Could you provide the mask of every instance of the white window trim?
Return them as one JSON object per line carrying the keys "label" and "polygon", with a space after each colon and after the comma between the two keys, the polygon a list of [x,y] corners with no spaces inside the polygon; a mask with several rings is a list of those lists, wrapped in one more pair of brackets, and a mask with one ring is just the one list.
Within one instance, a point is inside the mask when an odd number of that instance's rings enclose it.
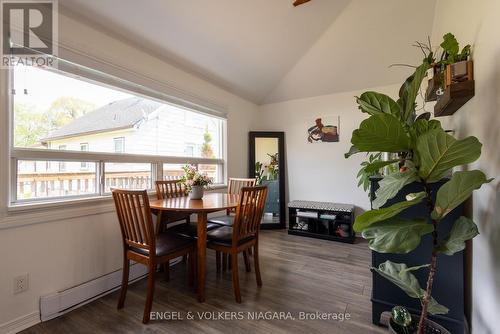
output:
{"label": "white window trim", "polygon": [[[13,148],[10,155],[11,163],[11,180],[9,208],[19,206],[25,206],[29,203],[63,202],[68,204],[66,200],[75,199],[89,199],[109,196],[109,192],[105,192],[105,172],[104,167],[105,163],[147,163],[151,164],[151,180],[163,180],[163,164],[211,164],[220,166],[219,170],[224,170],[225,163],[224,159],[216,159],[189,157],[179,157],[147,155],[108,153],[73,151],[63,150],[63,151],[40,149]],[[61,161],[92,162],[96,163],[96,179],[99,189],[96,189],[96,193],[92,195],[77,195],[69,196],[31,199],[17,200],[17,164],[19,160],[46,161]],[[219,175],[219,180],[225,181],[224,175]],[[223,186],[225,182],[218,184],[215,186]],[[150,187],[154,188],[153,183]]]}
{"label": "white window trim", "polygon": [[[218,178],[223,183],[215,184],[213,188],[226,188],[227,178],[227,120],[224,114],[219,114],[212,112],[204,112],[197,108],[191,109],[182,104],[175,104],[176,106],[195,112],[208,115],[222,120],[221,125],[221,137],[220,146],[221,158],[213,159],[190,157],[160,156],[125,154],[73,151],[61,151],[46,149],[15,148],[12,141],[14,125],[11,89],[13,80],[13,70],[4,70],[1,79],[5,84],[1,93],[5,98],[6,114],[8,127],[6,144],[9,160],[7,184],[4,188],[9,190],[6,198],[1,201],[6,204],[7,211],[14,211],[19,208],[26,210],[47,205],[56,207],[65,206],[76,201],[80,203],[109,197],[109,193],[104,193],[104,163],[109,162],[138,163],[150,163],[152,167],[152,180],[163,180],[163,163],[174,164],[215,164],[219,166]],[[17,160],[26,160],[94,162],[98,164],[97,171],[99,190],[95,195],[70,196],[59,198],[44,198],[24,200],[17,200]],[[164,99],[164,94],[119,78],[89,69],[83,66],[79,67],[70,65],[72,71],[67,71],[68,66],[64,66],[66,73],[106,86],[110,86],[115,89],[123,89],[129,92],[158,100],[163,103],[172,103],[171,99]],[[102,80],[103,76],[108,80]]]}

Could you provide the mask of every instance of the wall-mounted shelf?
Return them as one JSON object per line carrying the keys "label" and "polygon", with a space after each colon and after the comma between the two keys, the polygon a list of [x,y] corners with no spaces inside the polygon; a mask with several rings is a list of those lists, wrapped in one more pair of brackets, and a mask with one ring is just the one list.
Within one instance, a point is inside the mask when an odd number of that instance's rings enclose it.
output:
{"label": "wall-mounted shelf", "polygon": [[438,101],[434,107],[434,116],[437,117],[444,116],[448,116],[453,114],[475,95],[475,84],[474,80],[463,81],[465,82],[454,83],[446,88],[444,95],[441,96]]}
{"label": "wall-mounted shelf", "polygon": [[[448,116],[453,114],[475,95],[475,85],[473,71],[473,61],[469,60],[447,65],[443,71],[439,72],[434,67],[434,76],[428,82],[428,86],[425,95],[425,102],[438,101],[434,107],[434,117]],[[437,93],[443,89],[439,87],[445,87],[443,95]]]}

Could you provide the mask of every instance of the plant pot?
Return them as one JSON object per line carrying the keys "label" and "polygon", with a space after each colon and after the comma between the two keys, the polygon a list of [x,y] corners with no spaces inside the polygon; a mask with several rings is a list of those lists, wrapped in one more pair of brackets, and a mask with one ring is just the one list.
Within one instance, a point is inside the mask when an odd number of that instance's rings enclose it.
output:
{"label": "plant pot", "polygon": [[192,187],[189,193],[189,198],[192,200],[199,200],[203,198],[204,192],[204,187],[202,186],[192,186]]}
{"label": "plant pot", "polygon": [[[448,330],[443,327],[432,320],[426,319],[426,325],[428,329],[426,332],[424,329],[424,334],[430,333],[431,334],[452,334]],[[402,332],[396,330],[397,325],[392,322],[390,312],[383,312],[381,315],[380,323],[389,327],[389,333],[394,334],[401,334]],[[412,316],[413,323],[417,325],[419,321],[419,316],[413,315]],[[416,334],[416,328],[415,331],[408,333],[411,334]]]}
{"label": "plant pot", "polygon": [[473,74],[473,61],[459,61],[461,62],[454,63],[446,66],[445,73],[445,88],[453,84],[466,81],[470,81],[474,79]]}

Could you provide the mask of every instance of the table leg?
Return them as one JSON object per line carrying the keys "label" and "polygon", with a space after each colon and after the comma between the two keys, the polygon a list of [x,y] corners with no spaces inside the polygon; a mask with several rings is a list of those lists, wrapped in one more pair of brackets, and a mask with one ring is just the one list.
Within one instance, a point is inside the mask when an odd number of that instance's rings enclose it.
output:
{"label": "table leg", "polygon": [[197,226],[197,234],[198,238],[197,242],[198,262],[198,302],[205,302],[205,289],[206,259],[206,251],[207,229],[207,213],[201,212],[197,214],[198,219]]}
{"label": "table leg", "polygon": [[157,236],[162,230],[161,221],[162,223],[162,210],[158,210],[157,215],[156,227],[156,231],[155,232]]}

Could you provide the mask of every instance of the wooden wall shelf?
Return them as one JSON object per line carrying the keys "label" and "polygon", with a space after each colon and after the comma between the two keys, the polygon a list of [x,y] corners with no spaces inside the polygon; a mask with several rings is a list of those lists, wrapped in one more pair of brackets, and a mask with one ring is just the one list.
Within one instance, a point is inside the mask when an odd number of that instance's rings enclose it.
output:
{"label": "wooden wall shelf", "polygon": [[474,80],[469,80],[464,82],[454,83],[446,88],[444,95],[442,95],[436,104],[434,108],[434,117],[448,116],[453,114],[475,95],[475,84]]}

